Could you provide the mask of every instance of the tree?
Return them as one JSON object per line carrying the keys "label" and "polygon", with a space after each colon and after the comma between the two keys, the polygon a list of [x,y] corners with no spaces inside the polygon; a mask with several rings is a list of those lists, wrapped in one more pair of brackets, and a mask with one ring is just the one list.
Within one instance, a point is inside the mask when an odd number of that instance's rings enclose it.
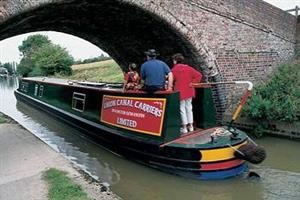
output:
{"label": "tree", "polygon": [[35,51],[31,56],[32,61],[34,64],[34,68],[37,68],[41,70],[42,75],[53,75],[56,73],[61,73],[65,75],[70,75],[72,74],[72,70],[70,66],[74,63],[74,59],[73,58],[68,52],[65,48],[60,47],[59,45],[49,44],[48,44],[39,49],[39,51]]}
{"label": "tree", "polygon": [[39,34],[35,34],[37,35],[32,35],[25,39],[22,43],[18,48],[21,53],[22,53],[23,57],[29,57],[31,53],[35,52],[36,51],[40,48],[44,46],[44,45],[51,44],[51,42],[47,36]]}
{"label": "tree", "polygon": [[1,61],[0,63],[0,67],[6,69],[6,70],[9,75],[13,75],[11,74],[15,73],[13,65],[14,64],[8,63],[1,64]]}
{"label": "tree", "polygon": [[[18,74],[26,77],[31,75],[30,74],[34,69],[34,64],[31,59],[31,55],[36,51],[37,51],[45,45],[47,44],[51,44],[51,41],[47,38],[49,37],[39,34],[35,34],[37,35],[32,35],[26,38],[18,48],[21,53],[23,57],[20,62],[20,63],[17,68],[17,69]],[[43,75],[41,74],[35,74],[38,75]]]}
{"label": "tree", "polygon": [[13,65],[10,63],[5,63],[1,66],[7,69],[8,73],[8,74],[12,75],[14,72]]}
{"label": "tree", "polygon": [[24,76],[22,77],[26,77],[30,75],[28,74],[33,70],[34,66],[34,65],[31,59],[27,58],[28,57],[23,57],[20,62],[18,66],[17,67],[17,72],[18,74]]}
{"label": "tree", "polygon": [[0,67],[0,74],[4,74],[7,75],[8,73],[6,68],[2,67]]}
{"label": "tree", "polygon": [[56,73],[61,73],[65,75],[71,75],[72,71],[71,66],[74,61],[66,49],[54,44],[49,40],[47,36],[38,34],[30,36],[25,40],[21,43],[23,44],[19,46],[19,51],[22,53],[23,57],[21,60],[17,70],[20,75],[25,76],[44,76],[53,75]]}

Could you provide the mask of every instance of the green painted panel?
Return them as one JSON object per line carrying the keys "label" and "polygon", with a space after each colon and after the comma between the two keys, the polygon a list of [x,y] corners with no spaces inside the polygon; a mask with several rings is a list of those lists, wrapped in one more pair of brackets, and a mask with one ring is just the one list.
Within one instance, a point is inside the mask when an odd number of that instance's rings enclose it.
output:
{"label": "green painted panel", "polygon": [[173,140],[180,137],[180,128],[181,124],[180,109],[179,92],[168,95],[167,102],[167,107],[165,115],[165,126],[164,132],[165,142],[168,141]]}
{"label": "green painted panel", "polygon": [[193,104],[194,120],[197,127],[204,129],[216,126],[216,115],[215,106],[213,102],[212,96],[212,92],[210,88],[200,88],[196,90],[196,96],[193,100]]}
{"label": "green painted panel", "polygon": [[[125,96],[132,97],[155,98],[163,98],[167,99],[166,104],[163,128],[161,137],[151,135],[132,131],[124,129],[114,126],[100,122],[100,117],[102,101],[104,94],[119,96],[124,96],[124,93],[105,93],[102,91],[79,87],[73,87],[49,84],[45,83],[36,83],[32,81],[29,81],[29,89],[27,94],[35,98],[68,112],[89,120],[93,122],[98,123],[111,128],[115,130],[121,130],[124,135],[133,136],[141,139],[152,140],[159,142],[165,142],[180,137],[180,127],[179,98],[179,93],[165,94],[131,94],[129,93]],[[84,95],[85,99],[84,110],[80,111],[72,109],[72,98],[74,92]],[[43,86],[43,96],[35,95],[41,86]]]}

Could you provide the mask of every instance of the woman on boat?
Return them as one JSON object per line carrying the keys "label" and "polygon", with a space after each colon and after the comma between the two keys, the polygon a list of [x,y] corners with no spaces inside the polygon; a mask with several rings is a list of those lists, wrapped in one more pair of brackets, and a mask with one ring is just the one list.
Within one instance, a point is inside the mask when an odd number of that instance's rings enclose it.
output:
{"label": "woman on boat", "polygon": [[192,83],[199,82],[200,82],[202,78],[202,74],[196,70],[192,67],[186,64],[182,64],[184,63],[184,57],[182,54],[178,53],[172,57],[174,66],[172,69],[172,71],[174,78],[174,89],[175,91],[179,91],[180,95],[180,111],[182,122],[182,124],[181,133],[185,133],[189,132],[194,131],[193,122],[192,102],[192,98],[195,97],[195,89],[189,85]]}
{"label": "woman on boat", "polygon": [[135,63],[131,63],[128,68],[129,71],[126,73],[125,73],[124,77],[125,81],[123,89],[125,90],[123,91],[130,90],[136,90],[140,89],[138,87],[140,83],[140,78],[139,73],[135,70],[137,70],[137,65]]}

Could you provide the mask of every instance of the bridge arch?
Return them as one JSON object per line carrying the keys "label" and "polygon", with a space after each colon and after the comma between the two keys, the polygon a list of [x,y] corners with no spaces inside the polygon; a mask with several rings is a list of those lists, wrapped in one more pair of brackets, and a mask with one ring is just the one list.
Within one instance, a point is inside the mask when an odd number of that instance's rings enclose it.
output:
{"label": "bridge arch", "polygon": [[[6,3],[6,18],[0,26],[0,39],[4,39],[16,35],[29,32],[40,31],[56,31],[66,33],[80,37],[94,44],[108,53],[123,69],[131,62],[135,62],[141,64],[144,60],[144,51],[150,48],[156,48],[160,53],[162,58],[171,64],[171,56],[175,53],[180,52],[186,55],[189,63],[199,69],[203,70],[207,69],[205,66],[215,67],[213,53],[211,53],[205,43],[201,42],[201,38],[194,35],[198,34],[188,25],[176,18],[173,14],[150,1],[145,6],[145,3],[136,1],[105,0],[97,2],[93,1],[80,1],[76,0],[72,1],[68,0],[52,1],[35,1],[34,5],[28,5],[24,4],[18,7],[14,4]],[[197,37],[197,41],[193,40]]]}

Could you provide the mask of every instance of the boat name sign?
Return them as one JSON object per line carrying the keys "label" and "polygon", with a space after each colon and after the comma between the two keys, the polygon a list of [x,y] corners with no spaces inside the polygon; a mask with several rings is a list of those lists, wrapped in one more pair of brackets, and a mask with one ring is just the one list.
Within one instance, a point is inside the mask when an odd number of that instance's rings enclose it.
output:
{"label": "boat name sign", "polygon": [[160,136],[162,131],[163,119],[165,108],[166,99],[162,98],[142,98],[134,97],[114,96],[104,95],[103,97],[100,121],[111,125],[151,135]]}

